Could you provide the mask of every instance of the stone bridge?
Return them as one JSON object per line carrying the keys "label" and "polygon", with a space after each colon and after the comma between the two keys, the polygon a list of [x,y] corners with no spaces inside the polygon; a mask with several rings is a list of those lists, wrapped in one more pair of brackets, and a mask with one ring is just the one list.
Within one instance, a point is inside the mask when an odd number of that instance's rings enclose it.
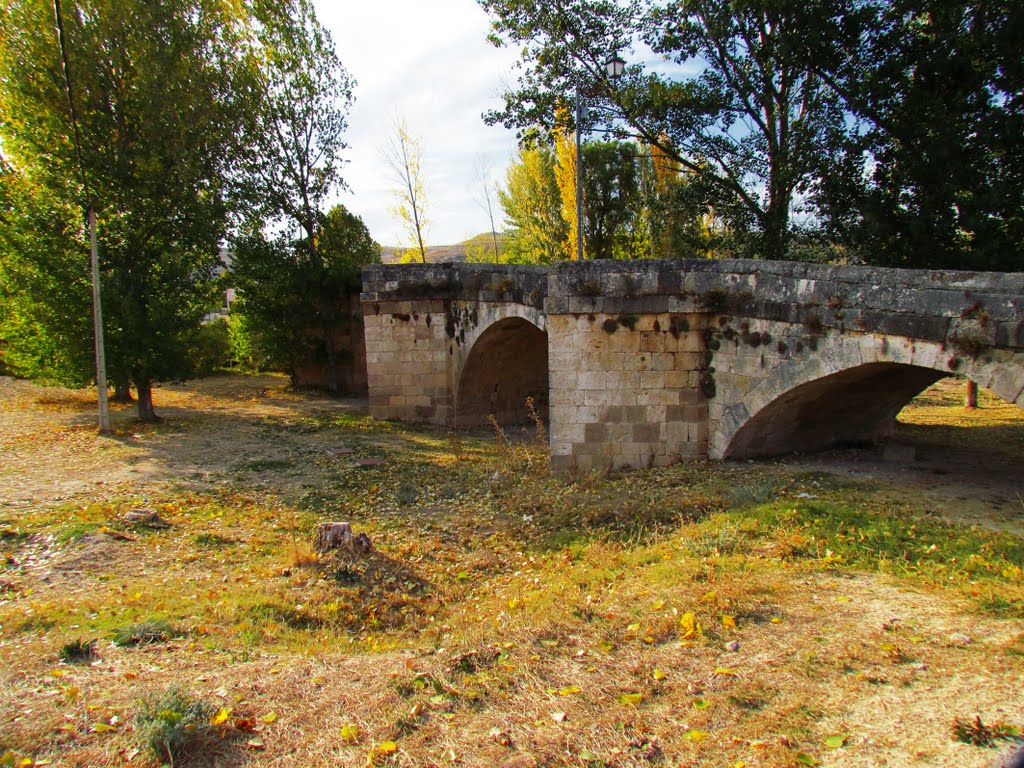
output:
{"label": "stone bridge", "polygon": [[884,441],[902,407],[935,380],[954,374],[965,376],[1024,409],[1024,274],[936,272],[740,260],[690,260],[686,261],[567,262],[548,267],[501,265],[424,265],[376,266],[364,270],[362,299],[370,409],[374,417],[423,421],[455,428],[481,425],[493,413],[501,425],[528,422],[527,397],[548,422],[553,469],[664,465],[686,458],[743,458]]}

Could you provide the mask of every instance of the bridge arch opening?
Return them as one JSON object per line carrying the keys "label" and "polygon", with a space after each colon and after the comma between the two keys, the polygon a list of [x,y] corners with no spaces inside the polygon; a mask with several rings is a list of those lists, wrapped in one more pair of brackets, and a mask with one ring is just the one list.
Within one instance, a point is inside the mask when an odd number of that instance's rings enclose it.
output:
{"label": "bridge arch opening", "polygon": [[493,414],[501,426],[528,424],[532,421],[527,405],[527,398],[533,398],[535,411],[547,422],[548,418],[549,373],[548,364],[548,334],[528,320],[518,317],[510,317],[495,322],[478,337],[469,352],[460,376],[456,393],[456,422],[459,427],[487,425],[489,415]]}
{"label": "bridge arch opening", "polygon": [[881,362],[860,365],[795,386],[749,417],[734,434],[722,458],[733,459],[772,456],[800,452],[814,452],[836,447],[868,446],[878,443],[891,435],[899,412],[920,393],[947,374],[933,369],[896,363]]}

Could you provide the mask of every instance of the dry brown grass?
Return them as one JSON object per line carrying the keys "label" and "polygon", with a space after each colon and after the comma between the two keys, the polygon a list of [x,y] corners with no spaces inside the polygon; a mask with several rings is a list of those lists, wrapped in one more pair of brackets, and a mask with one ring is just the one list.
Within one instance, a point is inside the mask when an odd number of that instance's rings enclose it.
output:
{"label": "dry brown grass", "polygon": [[[1014,560],[1024,548],[1019,537],[942,526],[932,498],[896,481],[863,481],[789,465],[694,465],[568,482],[544,476],[531,446],[463,436],[456,452],[444,432],[373,424],[353,404],[287,392],[279,378],[216,379],[157,394],[168,422],[144,432],[121,412],[120,438],[100,439],[85,428],[87,399],[5,382],[3,408],[17,420],[0,426],[0,438],[18,444],[0,478],[3,568],[0,582],[0,750],[61,766],[156,765],[134,732],[141,699],[178,687],[226,712],[219,738],[183,764],[232,766],[439,765],[492,766],[801,765],[802,755],[828,766],[986,766],[996,751],[955,741],[950,730],[955,718],[1024,725],[1024,575]],[[316,556],[309,547],[316,521],[347,519],[374,539],[370,557]],[[109,642],[113,630],[161,617],[180,634],[162,642],[120,647]],[[99,659],[88,665],[60,662],[60,648],[77,639],[99,639]],[[134,528],[119,522],[124,511],[152,507],[173,525],[164,531]],[[116,484],[72,486],[60,473],[82,455],[82,473],[121,478]],[[75,427],[82,443],[18,441],[19,429],[43,434]]]}

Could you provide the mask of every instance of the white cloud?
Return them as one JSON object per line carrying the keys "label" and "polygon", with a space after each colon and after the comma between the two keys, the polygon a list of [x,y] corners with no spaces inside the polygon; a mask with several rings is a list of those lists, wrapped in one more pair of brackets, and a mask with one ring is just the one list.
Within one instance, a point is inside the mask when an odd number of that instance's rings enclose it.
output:
{"label": "white cloud", "polygon": [[357,81],[354,106],[350,113],[344,176],[351,191],[339,197],[347,207],[362,216],[375,239],[384,244],[395,244],[401,239],[397,224],[387,210],[393,205],[392,186],[380,149],[390,136],[396,116],[404,117],[410,129],[423,139],[425,172],[432,224],[429,234],[429,244],[450,244],[487,230],[490,224],[479,206],[475,167],[477,157],[482,154],[499,177],[516,147],[513,132],[484,124],[482,113],[501,104],[499,94],[516,57],[512,51],[494,48],[486,40],[489,19],[473,0],[374,0],[358,5],[332,0],[315,0],[318,17],[334,38],[339,58]]}

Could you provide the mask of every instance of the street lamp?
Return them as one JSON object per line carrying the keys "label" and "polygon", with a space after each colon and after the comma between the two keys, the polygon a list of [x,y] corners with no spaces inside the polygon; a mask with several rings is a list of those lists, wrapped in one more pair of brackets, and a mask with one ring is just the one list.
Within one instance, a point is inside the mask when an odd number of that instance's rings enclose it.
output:
{"label": "street lamp", "polygon": [[[576,112],[575,129],[576,153],[576,218],[577,260],[582,261],[584,257],[583,236],[583,191],[582,182],[583,174],[581,126],[583,121],[584,108],[581,88],[577,80],[576,95]],[[605,63],[605,72],[610,79],[616,79],[623,74],[626,62],[616,53],[612,53]]]}

